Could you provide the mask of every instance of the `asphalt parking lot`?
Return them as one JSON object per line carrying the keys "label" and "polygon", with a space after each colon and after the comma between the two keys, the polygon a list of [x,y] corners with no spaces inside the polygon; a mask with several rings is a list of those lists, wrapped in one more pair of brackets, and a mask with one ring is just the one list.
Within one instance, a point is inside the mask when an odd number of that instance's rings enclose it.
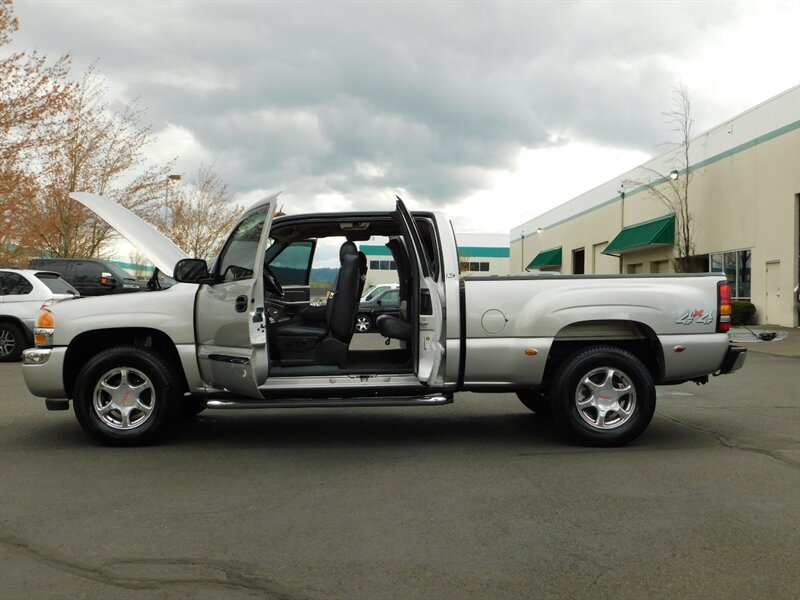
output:
{"label": "asphalt parking lot", "polygon": [[135,450],[99,447],[83,434],[71,412],[49,412],[25,390],[18,364],[0,364],[0,598],[371,598],[797,598],[800,584],[800,358],[751,352],[744,370],[701,387],[690,384],[659,389],[659,405],[652,426],[638,441],[622,449],[599,450],[573,446],[546,419],[530,413],[511,395],[462,394],[449,406],[399,409],[331,409],[205,412],[181,427],[167,444]]}

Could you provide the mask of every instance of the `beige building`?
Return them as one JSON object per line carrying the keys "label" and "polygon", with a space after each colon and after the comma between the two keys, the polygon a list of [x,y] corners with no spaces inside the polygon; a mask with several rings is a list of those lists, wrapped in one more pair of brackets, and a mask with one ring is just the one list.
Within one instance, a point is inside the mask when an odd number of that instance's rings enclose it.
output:
{"label": "beige building", "polygon": [[[693,138],[689,148],[690,181],[688,207],[692,219],[693,271],[723,271],[729,276],[735,298],[749,300],[756,306],[756,323],[798,327],[798,314],[793,289],[800,279],[800,86],[789,90]],[[672,259],[677,256],[675,244],[675,218],[671,210],[640,182],[657,183],[657,190],[668,190],[668,177],[682,177],[685,165],[673,150],[611,180],[511,230],[510,259],[511,272],[550,270],[564,274],[656,273],[673,272]],[[666,175],[653,180],[653,172]]]}

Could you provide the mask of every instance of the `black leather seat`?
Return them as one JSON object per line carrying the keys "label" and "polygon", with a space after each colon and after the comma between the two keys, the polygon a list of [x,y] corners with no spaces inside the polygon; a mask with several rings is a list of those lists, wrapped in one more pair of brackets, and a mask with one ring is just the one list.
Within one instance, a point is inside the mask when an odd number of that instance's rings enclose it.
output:
{"label": "black leather seat", "polygon": [[352,336],[360,298],[358,294],[362,285],[358,263],[358,252],[354,243],[347,241],[340,247],[340,259],[341,267],[337,278],[335,290],[326,307],[324,324],[310,321],[294,320],[276,324],[271,330],[270,334],[282,364],[334,364],[340,367],[346,366],[347,350]]}

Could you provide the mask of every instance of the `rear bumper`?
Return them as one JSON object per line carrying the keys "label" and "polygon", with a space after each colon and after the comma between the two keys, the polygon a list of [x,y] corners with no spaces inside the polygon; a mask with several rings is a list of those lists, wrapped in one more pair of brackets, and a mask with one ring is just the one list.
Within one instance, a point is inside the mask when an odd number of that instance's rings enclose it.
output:
{"label": "rear bumper", "polygon": [[745,361],[747,352],[746,348],[730,346],[727,350],[719,372],[719,374],[727,374],[735,371],[741,368]]}

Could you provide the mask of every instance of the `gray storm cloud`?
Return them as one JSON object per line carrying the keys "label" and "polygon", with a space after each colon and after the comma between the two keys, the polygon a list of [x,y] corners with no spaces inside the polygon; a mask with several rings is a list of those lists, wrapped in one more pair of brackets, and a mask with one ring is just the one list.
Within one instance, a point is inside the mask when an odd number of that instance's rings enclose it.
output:
{"label": "gray storm cloud", "polygon": [[174,125],[187,129],[214,157],[215,170],[237,191],[284,184],[305,194],[340,193],[366,200],[388,190],[403,189],[429,204],[442,205],[482,188],[492,170],[510,168],[520,149],[545,147],[571,138],[647,151],[671,136],[658,114],[668,106],[670,91],[677,81],[673,57],[680,61],[711,26],[718,28],[738,16],[735,5],[649,4],[562,4],[252,3],[53,3],[16,5],[23,26],[17,43],[56,54],[71,50],[78,66],[99,58],[101,71],[129,98],[140,97],[156,130]]}

